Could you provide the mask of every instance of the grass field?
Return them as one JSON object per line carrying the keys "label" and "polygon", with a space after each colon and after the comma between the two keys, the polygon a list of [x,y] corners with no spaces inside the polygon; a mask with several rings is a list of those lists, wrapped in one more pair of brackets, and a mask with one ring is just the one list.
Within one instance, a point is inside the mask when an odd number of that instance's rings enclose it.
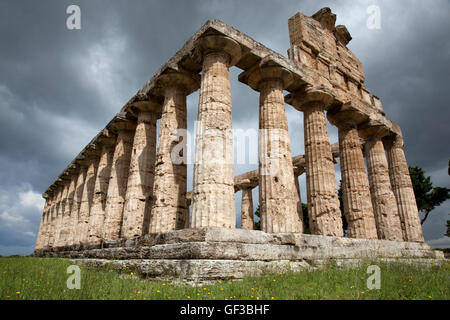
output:
{"label": "grass field", "polygon": [[399,264],[377,264],[381,269],[381,290],[367,290],[367,265],[352,270],[339,268],[331,265],[323,269],[310,272],[275,274],[262,277],[250,277],[243,280],[218,281],[214,284],[197,287],[178,285],[168,282],[143,280],[130,270],[119,271],[108,268],[95,270],[81,267],[81,289],[68,289],[66,283],[68,278],[67,267],[71,265],[69,261],[58,259],[47,259],[27,257],[0,258],[0,300],[17,299],[128,299],[134,300],[157,299],[192,300],[210,299],[247,300],[325,299],[419,299],[424,300],[435,299],[446,300],[450,299],[450,264],[430,269],[421,269],[411,265]]}

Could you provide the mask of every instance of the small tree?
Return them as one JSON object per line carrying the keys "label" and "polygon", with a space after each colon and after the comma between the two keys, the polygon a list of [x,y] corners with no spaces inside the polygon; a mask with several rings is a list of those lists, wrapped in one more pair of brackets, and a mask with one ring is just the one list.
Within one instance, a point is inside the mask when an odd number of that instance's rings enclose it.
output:
{"label": "small tree", "polygon": [[446,188],[438,187],[434,187],[431,181],[431,177],[425,177],[425,172],[421,167],[415,166],[417,167],[409,167],[409,170],[419,212],[423,213],[423,217],[421,221],[422,226],[427,219],[429,215],[429,213],[448,199],[450,198],[450,189]]}

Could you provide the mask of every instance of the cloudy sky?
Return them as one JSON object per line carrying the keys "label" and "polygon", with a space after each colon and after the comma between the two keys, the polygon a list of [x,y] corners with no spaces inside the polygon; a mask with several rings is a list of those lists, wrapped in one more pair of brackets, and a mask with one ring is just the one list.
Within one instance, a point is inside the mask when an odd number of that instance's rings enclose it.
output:
{"label": "cloudy sky", "polygon": [[[405,138],[408,164],[422,166],[437,186],[450,186],[447,165],[450,156],[446,137],[450,137],[450,87],[450,42],[448,37],[450,2],[446,0],[420,1],[353,1],[282,0],[278,1],[153,0],[70,1],[54,0],[29,1],[21,0],[2,0],[0,4],[0,212],[0,255],[32,253],[44,202],[40,196],[55,178],[90,140],[142,86],[184,43],[207,19],[219,19],[285,56],[289,45],[287,20],[298,11],[311,15],[326,5],[337,14],[337,24],[345,24],[354,38],[348,46],[361,60],[365,69],[367,88],[382,99],[387,116],[402,127]],[[258,94],[236,80],[240,70],[232,67],[233,127],[245,129],[258,127]],[[445,238],[445,220],[450,219],[450,201],[432,212],[424,227],[425,238],[431,245],[439,247],[450,246],[449,238]],[[287,105],[287,109],[293,154],[303,154],[303,115]],[[81,30],[67,30],[66,25],[66,9],[71,3],[81,7]],[[367,29],[368,9],[372,4],[380,7],[381,29]],[[189,126],[192,130],[198,101],[198,92],[188,97]],[[254,164],[236,165],[236,174],[257,168]],[[337,130],[330,126],[330,140],[337,143]],[[301,179],[302,198],[306,200],[304,175]],[[236,205],[240,203],[240,194],[236,195]],[[257,205],[256,189],[253,202]],[[337,179],[341,176],[336,165]],[[189,171],[190,185],[193,176]]]}

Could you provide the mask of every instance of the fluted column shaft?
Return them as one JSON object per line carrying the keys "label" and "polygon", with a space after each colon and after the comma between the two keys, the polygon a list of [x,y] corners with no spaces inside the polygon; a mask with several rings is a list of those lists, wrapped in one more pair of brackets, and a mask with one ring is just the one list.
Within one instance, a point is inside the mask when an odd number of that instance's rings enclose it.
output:
{"label": "fluted column shaft", "polygon": [[94,158],[89,160],[88,168],[86,173],[85,182],[83,186],[82,200],[81,201],[79,215],[78,224],[77,228],[78,240],[79,243],[86,243],[88,240],[88,235],[90,215],[90,211],[94,195],[95,182],[97,171],[99,159],[98,158]]}
{"label": "fluted column shaft", "polygon": [[63,191],[63,187],[59,187],[57,192],[57,196],[55,202],[52,209],[51,218],[51,226],[49,232],[49,241],[48,246],[51,248],[55,246],[55,241],[57,238],[57,233],[59,208],[61,204],[61,200]]}
{"label": "fluted column shaft", "polygon": [[404,239],[405,241],[416,242],[423,242],[424,240],[422,232],[422,228],[415,197],[407,163],[403,148],[403,140],[399,135],[385,145],[388,157],[389,171],[391,183],[396,200]]}
{"label": "fluted column shaft", "polygon": [[70,231],[67,243],[70,245],[74,245],[78,244],[78,238],[79,240],[78,231],[78,226],[79,214],[82,198],[83,193],[84,185],[87,169],[85,166],[81,166],[78,173],[77,180],[75,187],[73,203],[70,214]]}
{"label": "fluted column shaft", "polygon": [[42,247],[43,249],[47,249],[48,248],[51,225],[51,215],[54,202],[55,196],[56,195],[52,194],[49,199],[49,202],[47,210],[45,213],[44,223],[45,227],[43,231],[42,243]]}
{"label": "fluted column shaft", "polygon": [[364,149],[367,163],[367,168],[371,194],[372,203],[377,227],[378,238],[387,240],[402,241],[403,237],[400,222],[396,200],[391,185],[386,156],[383,144],[380,138],[372,135],[372,139],[366,142]]}
{"label": "fluted column shaft", "polygon": [[67,202],[67,198],[69,189],[70,181],[64,181],[63,191],[59,208],[58,213],[56,237],[54,241],[54,246],[56,247],[60,247],[64,245],[63,241],[62,241],[64,225],[64,219],[65,207]]}
{"label": "fluted column shaft", "polygon": [[283,93],[283,83],[281,79],[265,79],[259,85],[260,94],[259,153],[260,157],[259,166],[259,176],[260,182],[259,191],[261,222],[261,230],[269,233],[290,232],[303,232],[302,217],[299,217],[297,208],[298,202],[298,194],[296,189],[287,119],[285,111],[285,105]]}
{"label": "fluted column shaft", "polygon": [[95,184],[93,197],[90,217],[89,220],[89,242],[95,243],[96,242],[100,242],[103,238],[103,230],[105,215],[105,210],[108,188],[109,184],[114,153],[114,144],[104,143],[102,147],[99,163],[97,171],[97,176],[95,180]]}
{"label": "fluted column shaft", "polygon": [[122,231],[122,237],[127,238],[144,235],[148,230],[148,224],[150,220],[151,198],[153,191],[154,173],[156,146],[156,129],[157,115],[153,112],[145,112],[141,111],[138,115],[137,125],[133,143],[133,149],[131,157],[130,165],[124,209]]}
{"label": "fluted column shaft", "polygon": [[295,200],[297,204],[297,214],[302,224],[302,230],[304,230],[303,210],[301,195],[300,187],[298,179],[298,176],[294,174],[294,180],[296,191],[296,200]]}
{"label": "fluted column shaft", "polygon": [[105,215],[103,235],[103,240],[113,240],[118,239],[120,235],[123,213],[123,209],[125,200],[129,169],[133,143],[134,130],[124,129],[118,130],[117,141],[115,149],[111,171],[111,176],[107,194],[107,199],[105,211]]}
{"label": "fluted column shaft", "polygon": [[229,68],[230,56],[224,52],[213,52],[206,55],[203,60],[202,74],[198,113],[198,123],[196,135],[196,140],[194,174],[194,183],[192,197],[192,207],[191,228],[197,228],[212,226],[231,228],[235,228],[236,218],[234,199],[234,170],[231,101],[231,94],[229,74]]}
{"label": "fluted column shaft", "polygon": [[64,209],[60,239],[61,247],[69,244],[70,231],[71,225],[71,212],[73,205],[75,190],[77,179],[78,178],[75,174],[70,181]]}
{"label": "fluted column shaft", "polygon": [[45,235],[45,220],[46,214],[48,210],[50,202],[49,198],[46,198],[46,200],[41,218],[35,245],[35,250],[42,249],[43,247],[43,242]]}
{"label": "fluted column shaft", "polygon": [[344,211],[348,224],[348,237],[352,238],[378,239],[377,231],[373,209],[371,200],[371,196],[360,139],[356,125],[349,123],[340,123],[338,128],[340,155],[340,163],[343,195]]}
{"label": "fluted column shaft", "polygon": [[241,229],[253,230],[254,228],[253,202],[252,193],[252,188],[244,188],[246,189],[242,189],[241,211]]}
{"label": "fluted column shaft", "polygon": [[165,89],[165,98],[160,125],[158,148],[156,159],[154,190],[154,200],[152,208],[152,215],[150,227],[150,233],[166,232],[184,228],[188,219],[188,208],[186,200],[187,184],[187,170],[186,163],[181,158],[179,154],[175,154],[174,147],[177,146],[177,150],[185,150],[185,147],[180,148],[179,144],[186,145],[187,141],[176,136],[178,129],[187,129],[186,93],[182,88],[173,84]]}
{"label": "fluted column shaft", "polygon": [[333,158],[330,145],[323,104],[319,101],[303,106],[304,120],[305,157],[306,163],[306,179],[308,203],[308,212],[309,216],[311,233],[319,235],[334,236],[343,237],[343,232],[342,221],[337,192],[337,188]]}

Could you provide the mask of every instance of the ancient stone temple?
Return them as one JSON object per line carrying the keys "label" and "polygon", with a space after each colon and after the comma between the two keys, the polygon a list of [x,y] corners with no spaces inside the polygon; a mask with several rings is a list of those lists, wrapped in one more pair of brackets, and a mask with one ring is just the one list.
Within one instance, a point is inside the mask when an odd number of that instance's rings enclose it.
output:
{"label": "ancient stone temple", "polygon": [[[362,64],[346,46],[352,38],[344,25],[335,26],[336,17],[327,7],[310,17],[298,13],[289,19],[290,47],[287,58],[218,20],[207,21],[156,73],[66,168],[43,195],[46,200],[36,244],[35,254],[80,259],[87,263],[101,264],[113,261],[138,267],[146,276],[191,279],[212,279],[286,269],[297,270],[312,261],[318,263],[332,259],[354,261],[367,258],[438,260],[444,257],[424,243],[418,212],[403,148],[402,132],[398,125],[387,119],[380,100],[366,88]],[[242,70],[238,80],[260,94],[259,117],[258,169],[235,177],[233,161],[232,107],[229,69],[234,66]],[[198,91],[199,96],[194,163],[192,192],[187,190],[186,138],[179,134],[188,128],[186,98]],[[298,177],[305,173],[310,235],[305,233]],[[289,130],[304,130],[305,155],[292,156]],[[304,128],[289,128],[285,110],[286,102],[304,115]],[[340,164],[345,218],[349,229],[344,233],[334,166],[338,157]],[[259,187],[261,231],[254,230],[252,189]],[[338,128],[338,144],[330,144],[326,120]],[[236,222],[235,193],[242,193],[241,224]]]}

